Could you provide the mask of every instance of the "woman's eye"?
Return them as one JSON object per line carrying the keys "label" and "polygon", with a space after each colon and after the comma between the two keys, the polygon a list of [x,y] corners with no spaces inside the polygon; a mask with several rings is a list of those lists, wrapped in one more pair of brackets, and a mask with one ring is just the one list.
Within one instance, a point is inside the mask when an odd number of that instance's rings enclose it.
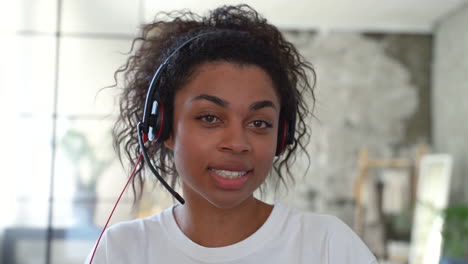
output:
{"label": "woman's eye", "polygon": [[207,123],[215,123],[219,121],[220,121],[219,118],[213,115],[203,115],[205,116],[201,116],[196,119],[198,119],[203,121]]}
{"label": "woman's eye", "polygon": [[261,120],[256,120],[250,123],[251,125],[252,126],[256,128],[271,128],[272,126],[271,124],[265,121]]}

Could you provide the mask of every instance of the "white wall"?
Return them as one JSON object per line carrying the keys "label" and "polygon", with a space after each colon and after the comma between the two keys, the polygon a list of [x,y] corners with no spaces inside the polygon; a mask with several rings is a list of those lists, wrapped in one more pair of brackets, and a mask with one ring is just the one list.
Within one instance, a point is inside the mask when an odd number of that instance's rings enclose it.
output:
{"label": "white wall", "polygon": [[432,105],[433,143],[436,151],[452,154],[454,159],[454,165],[452,177],[452,183],[451,198],[452,202],[468,201],[468,105],[466,101],[468,101],[468,4],[457,10],[453,13],[440,21],[435,32],[434,47],[433,79],[432,96]]}

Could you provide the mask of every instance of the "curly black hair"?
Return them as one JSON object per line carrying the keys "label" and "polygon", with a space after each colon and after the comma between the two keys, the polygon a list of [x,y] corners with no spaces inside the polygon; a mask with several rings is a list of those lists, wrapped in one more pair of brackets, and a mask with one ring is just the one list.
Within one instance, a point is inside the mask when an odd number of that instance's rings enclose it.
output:
{"label": "curly black hair", "polygon": [[[122,86],[120,97],[120,114],[113,128],[114,144],[119,159],[123,163],[122,154],[126,155],[133,166],[139,153],[137,125],[142,119],[146,95],[152,78],[157,68],[176,48],[189,39],[206,32],[215,32],[192,41],[172,57],[164,68],[158,81],[155,99],[164,102],[168,125],[172,124],[174,96],[181,87],[192,78],[196,67],[204,63],[224,61],[244,65],[256,65],[263,69],[271,78],[281,101],[280,120],[296,119],[294,142],[287,147],[284,154],[274,160],[273,169],[280,182],[285,183],[286,174],[294,182],[290,169],[295,160],[295,153],[298,148],[306,153],[305,148],[310,136],[310,130],[304,119],[312,113],[313,105],[309,108],[303,99],[308,92],[315,103],[314,88],[316,76],[312,67],[298,52],[292,43],[288,42],[277,28],[269,23],[248,5],[238,5],[236,6],[223,6],[213,10],[205,18],[186,10],[158,14],[153,22],[144,26],[140,36],[134,39],[127,62],[115,72],[116,86]],[[163,177],[170,180],[172,187],[176,184],[178,175],[173,160],[173,153],[162,142],[172,134],[172,125],[164,126],[163,136],[160,141],[147,147],[147,152],[157,167]],[[136,201],[140,199],[145,181],[143,163],[133,180],[133,189]],[[119,85],[118,77],[123,74],[123,85]]]}

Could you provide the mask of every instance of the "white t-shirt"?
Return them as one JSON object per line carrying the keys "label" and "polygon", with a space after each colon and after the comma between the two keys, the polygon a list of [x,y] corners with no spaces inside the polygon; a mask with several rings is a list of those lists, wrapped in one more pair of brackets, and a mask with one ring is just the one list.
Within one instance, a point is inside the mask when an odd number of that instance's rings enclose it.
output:
{"label": "white t-shirt", "polygon": [[[93,263],[98,264],[108,263],[112,264],[129,263],[143,264],[148,263],[222,263],[230,264],[237,263],[266,263],[271,264],[282,263],[359,264],[373,264],[377,263],[376,259],[357,235],[345,224],[336,217],[311,213],[305,213],[292,209],[278,201],[274,206],[270,216],[260,229],[244,240],[229,246],[213,248],[204,247],[193,242],[179,229],[173,214],[173,206],[158,214],[146,218],[120,223],[113,226],[105,232],[97,250]],[[89,263],[90,254],[85,263]]]}

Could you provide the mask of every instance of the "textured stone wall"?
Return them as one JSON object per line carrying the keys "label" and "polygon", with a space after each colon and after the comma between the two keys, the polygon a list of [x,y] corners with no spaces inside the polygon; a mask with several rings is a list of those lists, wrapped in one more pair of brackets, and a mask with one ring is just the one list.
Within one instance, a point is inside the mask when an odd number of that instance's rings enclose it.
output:
{"label": "textured stone wall", "polygon": [[441,21],[435,32],[432,100],[433,110],[433,141],[436,151],[444,153],[452,154],[454,159],[451,186],[451,201],[455,203],[464,201],[468,202],[468,94],[468,5],[465,6]]}
{"label": "textured stone wall", "polygon": [[[384,158],[410,156],[416,143],[427,143],[430,138],[429,97],[429,76],[431,56],[431,37],[422,35],[366,35],[355,33],[338,33],[318,34],[311,32],[287,32],[287,38],[298,46],[304,57],[312,63],[317,73],[315,118],[309,120],[312,130],[312,135],[308,150],[310,154],[310,163],[304,158],[294,167],[296,183],[287,194],[283,193],[278,199],[287,201],[302,209],[335,214],[347,222],[352,224],[353,210],[353,186],[356,175],[359,149],[366,146],[374,157]],[[308,163],[310,167],[306,175],[302,177]]]}

